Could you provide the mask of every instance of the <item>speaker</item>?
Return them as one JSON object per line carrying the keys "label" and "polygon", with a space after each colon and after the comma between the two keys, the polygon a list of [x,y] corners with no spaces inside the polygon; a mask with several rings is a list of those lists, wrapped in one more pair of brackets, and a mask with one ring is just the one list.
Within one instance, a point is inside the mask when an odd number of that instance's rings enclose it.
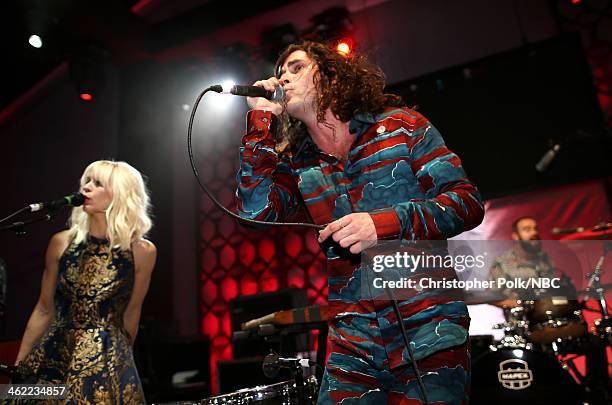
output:
{"label": "speaker", "polygon": [[137,341],[134,350],[134,355],[138,370],[146,397],[149,402],[198,400],[210,396],[210,344],[207,336],[183,337],[178,338],[166,337],[160,337],[151,333],[147,333],[143,330]]}
{"label": "speaker", "polygon": [[[306,307],[308,303],[306,290],[293,288],[284,290],[239,297],[229,302],[232,332],[240,331],[242,323],[282,310]],[[266,342],[257,337],[236,339],[232,339],[233,359],[266,355],[272,349],[283,354],[307,351],[312,349],[312,344],[309,335],[303,334],[285,338],[282,342]]]}

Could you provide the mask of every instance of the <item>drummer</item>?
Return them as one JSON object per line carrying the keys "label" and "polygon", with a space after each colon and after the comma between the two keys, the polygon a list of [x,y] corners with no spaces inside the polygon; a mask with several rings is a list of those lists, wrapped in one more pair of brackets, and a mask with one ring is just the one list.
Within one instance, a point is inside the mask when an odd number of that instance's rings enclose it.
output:
{"label": "drummer", "polygon": [[[560,277],[562,287],[570,296],[575,295],[576,291],[569,277],[562,274],[556,275],[554,263],[546,252],[542,248],[537,220],[527,215],[516,219],[512,224],[512,231],[511,236],[516,242],[511,249],[503,253],[494,260],[489,275],[489,281],[501,279],[512,280],[518,278],[525,280],[532,278],[549,278]],[[583,341],[580,350],[586,357],[587,372],[586,383],[589,387],[593,398],[603,398],[610,399],[607,389],[609,381],[608,380],[605,347],[597,337],[589,334]],[[493,290],[508,298],[490,304],[505,308],[511,308],[523,305],[521,300],[532,300],[539,297],[543,298],[538,291],[527,291],[518,289],[502,288],[497,287]]]}
{"label": "drummer", "polygon": [[[503,253],[494,260],[489,275],[489,280],[496,282],[501,279],[512,280],[519,278],[523,280],[547,278],[552,280],[555,276],[554,265],[548,254],[543,250],[537,222],[533,217],[523,216],[516,219],[512,224],[511,238],[516,241],[513,248]],[[517,300],[526,298],[533,299],[535,294],[522,290],[509,288],[505,285],[500,286],[496,284],[495,290],[508,298],[493,304],[502,307],[514,307],[518,305]]]}

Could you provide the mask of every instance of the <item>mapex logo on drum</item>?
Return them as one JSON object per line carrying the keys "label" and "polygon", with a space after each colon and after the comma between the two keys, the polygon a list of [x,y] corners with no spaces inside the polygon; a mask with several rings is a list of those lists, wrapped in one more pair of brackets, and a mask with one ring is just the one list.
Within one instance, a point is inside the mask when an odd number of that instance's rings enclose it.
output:
{"label": "mapex logo on drum", "polygon": [[508,389],[517,390],[525,389],[529,387],[533,380],[533,375],[531,370],[530,370],[526,361],[515,359],[509,359],[499,363],[498,379],[502,386]]}

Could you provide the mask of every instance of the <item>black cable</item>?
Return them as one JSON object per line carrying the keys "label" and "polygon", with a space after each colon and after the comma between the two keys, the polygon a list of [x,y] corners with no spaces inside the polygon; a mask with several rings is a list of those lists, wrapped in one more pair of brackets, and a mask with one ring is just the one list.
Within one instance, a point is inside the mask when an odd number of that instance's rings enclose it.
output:
{"label": "black cable", "polygon": [[273,222],[263,221],[244,218],[229,210],[218,201],[200,179],[196,166],[192,148],[192,130],[194,118],[201,99],[208,91],[214,91],[218,93],[223,91],[222,86],[218,85],[214,85],[209,87],[199,94],[194,104],[189,121],[188,132],[188,151],[191,167],[193,172],[200,187],[213,202],[216,205],[224,212],[239,221],[242,222],[254,225],[277,226],[294,226],[312,228],[319,230],[324,229],[324,227],[320,225],[308,223],[295,223]]}
{"label": "black cable", "polygon": [[422,380],[422,377],[417,363],[415,359],[413,350],[410,344],[398,303],[391,289],[386,285],[386,291],[390,297],[391,301],[401,332],[404,344],[407,350],[413,367],[415,371],[416,376],[419,387],[422,392],[425,405],[430,405],[428,398],[426,389]]}

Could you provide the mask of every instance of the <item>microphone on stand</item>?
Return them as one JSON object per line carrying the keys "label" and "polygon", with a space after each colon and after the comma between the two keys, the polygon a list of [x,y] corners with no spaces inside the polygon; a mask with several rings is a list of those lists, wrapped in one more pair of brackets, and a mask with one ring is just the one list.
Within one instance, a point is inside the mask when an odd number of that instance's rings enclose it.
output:
{"label": "microphone on stand", "polygon": [[555,227],[552,229],[552,233],[556,235],[565,234],[569,234],[586,231],[584,227],[566,228],[561,228]]}
{"label": "microphone on stand", "polygon": [[30,212],[35,212],[44,209],[54,210],[60,208],[64,206],[71,206],[76,207],[81,206],[84,202],[84,196],[78,192],[47,202],[41,202],[28,205]]}
{"label": "microphone on stand", "polygon": [[561,147],[560,143],[555,143],[542,157],[536,164],[535,167],[538,172],[542,172],[546,171],[559,152]]}

